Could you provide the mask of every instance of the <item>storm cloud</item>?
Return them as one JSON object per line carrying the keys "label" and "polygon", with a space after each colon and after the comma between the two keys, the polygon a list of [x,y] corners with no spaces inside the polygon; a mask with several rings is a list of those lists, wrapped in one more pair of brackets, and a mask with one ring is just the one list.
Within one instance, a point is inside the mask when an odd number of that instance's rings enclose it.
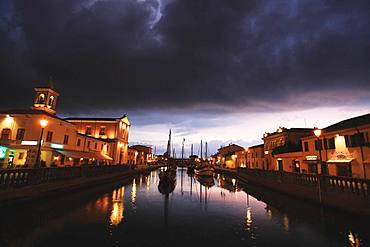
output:
{"label": "storm cloud", "polygon": [[370,92],[370,48],[369,1],[303,0],[282,1],[268,0],[53,0],[4,0],[0,6],[0,81],[10,89],[19,92],[25,96],[15,102],[11,93],[0,98],[1,108],[28,106],[32,95],[32,87],[44,83],[50,75],[54,78],[55,85],[62,95],[59,104],[59,113],[93,115],[106,109],[110,112],[131,111],[146,109],[172,109],[223,112],[245,109],[254,111],[299,108],[336,105],[339,95],[354,104],[367,103]]}

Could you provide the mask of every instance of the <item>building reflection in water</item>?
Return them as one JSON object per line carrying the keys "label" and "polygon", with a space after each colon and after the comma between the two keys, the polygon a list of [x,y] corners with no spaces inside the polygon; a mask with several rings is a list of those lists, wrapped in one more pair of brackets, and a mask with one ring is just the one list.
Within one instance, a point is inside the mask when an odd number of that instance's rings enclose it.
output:
{"label": "building reflection in water", "polygon": [[288,232],[289,230],[289,219],[287,215],[285,214],[284,213],[283,220],[283,224],[284,230]]}
{"label": "building reflection in water", "polygon": [[110,221],[113,226],[117,226],[120,222],[121,223],[124,217],[124,195],[125,189],[126,188],[122,187],[118,189],[113,191],[112,198],[112,202],[113,204],[111,213],[110,217]]}
{"label": "building reflection in water", "polygon": [[361,246],[360,241],[360,239],[357,233],[354,233],[350,230],[348,234],[348,236],[349,246],[353,247],[357,247]]}
{"label": "building reflection in water", "polygon": [[252,219],[252,212],[249,202],[249,196],[247,193],[246,198],[247,202],[246,217],[245,221],[246,225],[246,230],[249,231],[251,230],[252,222],[253,222]]}
{"label": "building reflection in water", "polygon": [[132,208],[135,209],[136,209],[136,180],[134,177],[132,185],[131,200]]}

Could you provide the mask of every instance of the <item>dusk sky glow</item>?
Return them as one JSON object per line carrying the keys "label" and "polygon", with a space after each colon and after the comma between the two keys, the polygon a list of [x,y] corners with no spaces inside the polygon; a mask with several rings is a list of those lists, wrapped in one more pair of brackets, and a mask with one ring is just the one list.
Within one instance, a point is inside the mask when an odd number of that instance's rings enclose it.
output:
{"label": "dusk sky glow", "polygon": [[182,137],[186,139],[186,148],[189,153],[190,143],[199,143],[201,139],[208,141],[211,152],[215,152],[218,147],[232,142],[247,146],[262,143],[261,137],[265,131],[273,131],[280,127],[324,127],[347,118],[369,113],[370,105],[370,35],[369,1],[301,0],[281,1],[269,0],[58,0],[1,0],[0,6],[0,78],[2,89],[13,93],[2,93],[0,108],[4,109],[29,107],[33,99],[33,86],[43,85],[50,75],[54,78],[55,87],[61,94],[58,104],[58,115],[63,117],[76,116],[93,116],[118,117],[127,113],[132,124],[129,142],[156,145],[158,152],[164,152],[168,136],[168,129],[172,128],[175,147],[179,155]]}

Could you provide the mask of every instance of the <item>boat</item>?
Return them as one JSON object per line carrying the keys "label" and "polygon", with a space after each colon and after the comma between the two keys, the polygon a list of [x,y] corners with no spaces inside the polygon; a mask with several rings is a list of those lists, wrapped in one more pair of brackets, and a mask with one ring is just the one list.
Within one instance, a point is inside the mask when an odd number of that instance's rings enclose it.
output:
{"label": "boat", "polygon": [[200,184],[208,188],[212,187],[213,185],[214,187],[215,181],[214,183],[214,178],[210,176],[196,176],[196,178]]}
{"label": "boat", "polygon": [[203,165],[205,166],[200,166],[196,167],[194,171],[195,173],[195,175],[200,176],[212,176],[213,178],[214,173],[214,169],[213,167],[208,165]]}

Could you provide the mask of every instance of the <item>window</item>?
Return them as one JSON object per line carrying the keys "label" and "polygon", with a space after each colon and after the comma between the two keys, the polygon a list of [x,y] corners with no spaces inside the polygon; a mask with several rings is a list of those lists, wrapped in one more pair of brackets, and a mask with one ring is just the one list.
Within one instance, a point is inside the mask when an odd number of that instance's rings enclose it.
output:
{"label": "window", "polygon": [[315,140],[315,149],[316,151],[321,150],[322,150],[322,140]]}
{"label": "window", "polygon": [[87,147],[90,148],[90,141],[87,142]]}
{"label": "window", "polygon": [[328,145],[327,140],[326,138],[323,139],[324,149],[327,150],[328,149]]}
{"label": "window", "polygon": [[91,135],[92,130],[91,127],[92,126],[88,126],[87,125],[85,134],[87,135]]}
{"label": "window", "polygon": [[18,156],[18,159],[21,160],[24,158],[24,152],[20,152]]}
{"label": "window", "polygon": [[24,138],[25,133],[25,129],[23,128],[18,128],[16,138],[16,140],[21,140],[21,142]]}
{"label": "window", "polygon": [[105,126],[101,126],[99,131],[99,135],[106,135],[106,127]]}
{"label": "window", "polygon": [[363,133],[358,133],[354,135],[351,135],[350,137],[351,147],[357,147],[364,146],[365,142]]}
{"label": "window", "polygon": [[328,148],[331,149],[335,149],[335,141],[334,136],[332,139],[331,137],[328,141]]}
{"label": "window", "polygon": [[309,152],[309,146],[307,141],[305,141],[304,144],[304,150],[305,152]]}
{"label": "window", "polygon": [[45,102],[45,95],[44,94],[40,94],[38,97],[37,103],[40,104],[44,104]]}
{"label": "window", "polygon": [[103,150],[104,145],[102,143],[101,146],[101,150]]}
{"label": "window", "polygon": [[53,132],[52,131],[48,131],[47,133],[46,142],[52,142],[53,134]]}
{"label": "window", "polygon": [[50,96],[48,104],[50,107],[53,107],[54,101],[54,96]]}
{"label": "window", "polygon": [[77,139],[77,146],[80,146],[81,144],[81,139]]}
{"label": "window", "polygon": [[9,128],[4,128],[3,130],[2,128],[1,136],[1,140],[9,140],[10,138],[11,129]]}
{"label": "window", "polygon": [[95,143],[94,149],[97,149],[97,143]]}
{"label": "window", "polygon": [[63,144],[68,144],[69,139],[69,135],[64,135],[64,139]]}

